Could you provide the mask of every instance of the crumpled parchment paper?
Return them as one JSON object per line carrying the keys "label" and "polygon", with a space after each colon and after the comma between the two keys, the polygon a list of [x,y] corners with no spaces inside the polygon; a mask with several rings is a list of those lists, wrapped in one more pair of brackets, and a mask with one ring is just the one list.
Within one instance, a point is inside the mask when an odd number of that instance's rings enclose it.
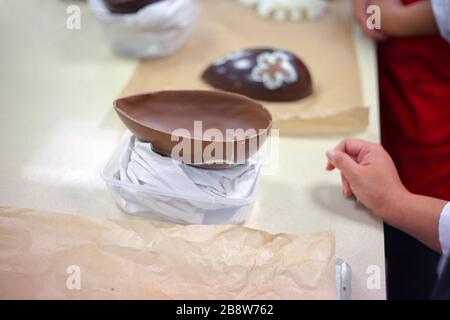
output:
{"label": "crumpled parchment paper", "polygon": [[117,220],[102,219],[78,215],[59,214],[12,208],[0,208],[0,299],[198,299],[335,299],[335,241],[333,232],[323,232],[300,236],[284,234],[275,235],[239,226],[224,225],[220,226],[182,226],[137,219]]}

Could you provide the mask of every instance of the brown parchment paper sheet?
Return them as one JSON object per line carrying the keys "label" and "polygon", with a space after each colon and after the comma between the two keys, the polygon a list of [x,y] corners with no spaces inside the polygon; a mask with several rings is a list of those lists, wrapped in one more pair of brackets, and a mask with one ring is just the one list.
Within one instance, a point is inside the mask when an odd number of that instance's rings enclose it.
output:
{"label": "brown parchment paper sheet", "polygon": [[[299,236],[284,234],[274,235],[240,226],[203,226],[199,225],[183,226],[138,219],[122,220],[110,220],[77,215],[59,214],[12,208],[0,208],[0,298],[63,299],[95,298],[124,299],[335,299],[335,241],[333,233],[325,232]],[[81,289],[68,290],[66,282],[73,283],[74,270],[67,268],[72,265],[79,266]]]}
{"label": "brown parchment paper sheet", "polygon": [[351,14],[351,5],[349,0],[329,1],[327,13],[316,21],[280,22],[259,17],[254,9],[243,7],[233,0],[199,0],[203,7],[203,11],[192,39],[175,55],[155,60],[145,60],[140,62],[130,80],[123,91],[122,96],[136,93],[169,89],[213,89],[200,79],[202,72],[213,60],[236,49],[254,47],[272,47],[286,49],[298,55],[310,69],[314,84],[314,94],[303,100],[287,103],[263,103],[271,111],[274,119],[274,127],[281,129],[281,134],[325,134],[364,130],[368,123],[368,108],[363,106],[363,102],[356,54],[352,39]]}

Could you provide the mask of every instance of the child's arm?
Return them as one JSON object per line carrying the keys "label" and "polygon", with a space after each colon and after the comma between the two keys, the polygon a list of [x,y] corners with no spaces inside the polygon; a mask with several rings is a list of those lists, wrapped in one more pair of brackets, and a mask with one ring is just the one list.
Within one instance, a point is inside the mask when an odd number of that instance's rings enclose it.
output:
{"label": "child's arm", "polygon": [[[385,221],[389,224],[413,236],[426,245],[438,252],[442,253],[445,249],[445,243],[441,243],[440,238],[448,237],[448,235],[439,234],[439,230],[443,231],[442,225],[443,221],[441,217],[444,213],[443,209],[447,203],[446,201],[429,197],[409,193],[405,193],[403,198],[400,198],[390,205],[393,205],[387,209],[391,210],[384,212]],[[450,230],[444,230],[448,234]],[[383,214],[381,211],[377,214]]]}
{"label": "child's arm", "polygon": [[[409,5],[405,5],[399,0],[353,0],[353,9],[354,15],[357,21],[361,26],[367,35],[377,40],[381,40],[388,36],[406,37],[416,35],[433,34],[439,32],[435,17],[432,9],[431,0],[420,1]],[[368,29],[367,24],[368,15],[366,10],[369,5],[376,5],[380,8],[381,24],[379,30],[372,30]]]}
{"label": "child's arm", "polygon": [[381,10],[381,30],[387,35],[401,37],[405,37],[418,35],[433,34],[439,32],[433,12],[430,0],[416,2],[409,5],[403,5],[400,0],[373,0],[371,3],[379,6]]}

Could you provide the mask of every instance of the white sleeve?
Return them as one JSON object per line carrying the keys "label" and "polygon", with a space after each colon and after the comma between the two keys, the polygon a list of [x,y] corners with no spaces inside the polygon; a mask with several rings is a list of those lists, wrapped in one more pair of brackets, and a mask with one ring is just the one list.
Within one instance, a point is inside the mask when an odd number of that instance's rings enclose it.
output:
{"label": "white sleeve", "polygon": [[441,36],[445,39],[450,43],[450,0],[431,0],[432,9],[435,17],[436,22],[440,31]]}
{"label": "white sleeve", "polygon": [[444,207],[440,216],[439,223],[439,238],[443,254],[450,254],[450,202],[448,202]]}

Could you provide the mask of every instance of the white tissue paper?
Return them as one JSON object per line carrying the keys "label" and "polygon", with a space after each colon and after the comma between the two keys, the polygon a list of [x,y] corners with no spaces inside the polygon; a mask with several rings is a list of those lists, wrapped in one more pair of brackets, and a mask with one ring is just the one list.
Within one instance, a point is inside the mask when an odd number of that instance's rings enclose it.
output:
{"label": "white tissue paper", "polygon": [[154,3],[144,7],[135,13],[125,14],[115,14],[110,12],[104,4],[102,0],[88,0],[90,9],[101,24],[108,39],[114,51],[121,54],[137,58],[150,58],[166,56],[175,52],[189,39],[194,27],[194,23],[200,12],[200,5],[193,0],[167,0]]}
{"label": "white tissue paper", "polygon": [[153,152],[150,143],[142,142],[128,132],[122,140],[119,149],[104,168],[102,175],[120,207],[127,213],[153,217],[172,222],[195,224],[239,224],[244,222],[255,199],[261,171],[261,160],[257,155],[248,160],[245,164],[225,169],[207,169],[190,166]]}

